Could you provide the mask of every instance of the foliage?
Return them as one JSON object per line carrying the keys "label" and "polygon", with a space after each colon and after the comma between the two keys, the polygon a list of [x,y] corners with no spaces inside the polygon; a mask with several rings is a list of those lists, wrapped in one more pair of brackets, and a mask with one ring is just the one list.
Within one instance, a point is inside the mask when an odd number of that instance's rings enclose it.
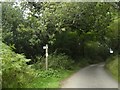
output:
{"label": "foliage", "polygon": [[50,55],[48,59],[49,59],[49,67],[52,68],[57,69],[55,68],[63,69],[67,69],[65,70],[72,69],[73,60],[71,59],[67,56],[63,54],[56,55],[54,54],[52,55]]}
{"label": "foliage", "polygon": [[[2,5],[2,24],[3,30],[2,37],[2,41],[13,48],[16,53],[15,53],[7,46],[3,43],[3,48],[1,51],[3,64],[2,62],[3,80],[3,87],[25,87],[31,82],[31,78],[34,78],[34,73],[37,73],[31,67],[35,69],[39,72],[38,74],[39,80],[35,79],[34,84],[38,81],[36,87],[39,87],[46,84],[48,85],[52,80],[58,83],[57,80],[62,78],[61,70],[70,70],[78,66],[82,67],[83,66],[103,61],[109,56],[108,52],[110,47],[117,53],[119,48],[119,43],[118,41],[120,38],[118,34],[118,26],[120,19],[117,14],[118,14],[119,6],[117,9],[114,7],[115,3],[108,3],[104,2],[104,3],[97,2],[93,3],[89,2],[88,3],[78,2],[71,3],[59,2],[20,2],[20,6],[16,6],[14,2],[3,2]],[[48,59],[49,69],[48,71],[44,71],[45,67],[45,61],[43,45],[49,44],[49,55]],[[115,62],[113,61],[115,67],[110,67],[111,64],[108,65],[113,72],[117,74],[117,71],[114,72],[113,68],[116,68],[116,59]],[[31,60],[25,58],[25,56],[31,59]],[[24,55],[20,54],[24,52]],[[48,78],[50,81],[46,81]],[[45,84],[43,82],[47,82]],[[65,73],[65,71],[62,72]]]}
{"label": "foliage", "polygon": [[38,74],[39,73],[37,78],[35,79],[34,80],[34,81],[29,84],[29,88],[60,88],[61,82],[63,80],[68,77],[74,72],[76,71],[72,70],[61,70],[63,69],[57,70],[49,69],[48,71],[44,71],[38,70]]}
{"label": "foliage", "polygon": [[108,34],[107,32],[107,37],[108,37],[106,41],[107,41],[109,47],[112,48],[115,53],[115,54],[119,52],[120,49],[119,44],[120,37],[119,32],[120,31],[118,27],[119,25],[120,27],[120,18],[119,17],[115,17],[115,18],[111,24],[110,23]]}
{"label": "foliage", "polygon": [[[22,2],[20,7],[19,6],[13,7],[12,3],[3,3],[3,11],[2,9],[3,21],[2,19],[4,31],[3,32],[3,41],[9,45],[15,44],[14,45],[16,49],[15,52],[20,53],[24,53],[27,57],[28,58],[32,58],[32,60],[37,56],[43,56],[44,52],[42,48],[42,46],[48,43],[50,48],[49,50],[51,54],[52,53],[57,50],[59,54],[60,53],[64,53],[70,56],[76,58],[80,58],[77,56],[84,56],[84,44],[90,41],[96,41],[102,44],[106,44],[105,41],[106,36],[107,38],[110,39],[106,35],[106,32],[107,34],[109,30],[108,28],[109,24],[113,21],[113,18],[117,16],[117,12],[112,6],[110,3],[96,3],[98,2],[92,3],[84,3],[76,2],[72,3],[58,2],[60,3],[53,2],[49,3],[45,2]],[[65,44],[63,41],[64,38]],[[29,12],[24,12],[27,11]],[[80,42],[80,47],[79,45]]]}
{"label": "foliage", "polygon": [[[67,56],[63,54],[57,54],[59,55],[55,54],[50,54],[48,58],[48,67],[54,69],[54,70],[59,69],[66,69],[67,70],[72,69],[72,64],[75,62]],[[40,60],[36,60],[38,61],[34,64],[33,65],[34,68],[39,69],[45,69],[45,58],[43,57],[41,58],[37,58]]]}
{"label": "foliage", "polygon": [[105,45],[103,43],[103,45],[98,42],[90,41],[86,43],[84,47],[85,52],[84,50],[85,54],[84,54],[86,58],[88,58],[92,60],[91,62],[95,63],[96,62],[101,62],[106,60],[106,59],[109,55],[109,48]]}
{"label": "foliage", "polygon": [[75,57],[79,56],[80,47],[79,42],[80,44],[79,39],[79,37],[77,33],[78,32],[73,31],[75,32],[70,31],[72,32],[68,31],[65,31],[61,33],[56,35],[56,39],[53,45],[53,46],[56,50],[54,51],[57,53],[64,53],[69,56],[71,56],[71,58],[75,58]]}
{"label": "foliage", "polygon": [[84,67],[94,63],[92,60],[86,57],[87,58],[81,58],[77,64],[79,64],[76,66],[80,66],[77,68],[81,67]]}
{"label": "foliage", "polygon": [[120,68],[119,70],[120,67],[118,59],[120,56],[118,55],[114,56],[113,56],[109,58],[108,59],[106,63],[106,67],[112,74],[114,78],[116,78],[120,83],[120,76],[119,78],[120,72]]}
{"label": "foliage", "polygon": [[23,22],[23,16],[21,15],[23,15],[19,7],[13,7],[14,3],[10,2],[9,3],[7,2],[3,2],[2,5],[2,29],[3,27],[2,33],[3,31],[2,35],[3,41],[8,44],[15,44],[16,46],[17,41],[18,33],[16,29],[17,29],[18,25],[22,22]]}
{"label": "foliage", "polygon": [[12,51],[10,47],[9,47],[3,43],[2,42],[2,47],[1,51],[2,55],[1,54],[2,62],[2,87],[5,88],[20,88],[27,87],[27,84],[31,82],[35,76],[35,72],[33,69],[32,70],[30,66],[25,63],[31,60],[30,59],[26,59],[24,55],[16,54]]}
{"label": "foliage", "polygon": [[[113,18],[114,12],[115,14],[114,10],[109,3],[46,3],[44,4],[43,4],[45,8],[44,15],[48,18],[48,22],[46,18],[46,20],[47,26],[51,26],[52,28],[48,27],[47,30],[48,31],[56,30],[55,36],[54,46],[55,46],[54,48],[61,52],[67,53],[69,55],[75,57],[79,55],[82,56],[84,56],[84,50],[85,43],[87,43],[89,41],[96,41],[100,43],[101,45],[106,43],[105,39],[107,31],[109,31],[108,27],[111,22]],[[73,34],[69,35],[66,34],[71,33],[72,32],[76,32],[74,39],[72,35]],[[80,46],[78,46],[79,44],[80,42]],[[64,39],[65,43],[63,41]],[[54,12],[51,11],[53,10]],[[66,33],[67,31],[68,33]],[[73,44],[72,42],[73,40]],[[71,38],[73,39],[70,39]]]}
{"label": "foliage", "polygon": [[46,70],[43,70],[39,71],[38,76],[42,78],[50,78],[51,77],[60,78],[59,71],[60,70],[55,70],[51,68],[49,68],[49,69],[45,71]]}

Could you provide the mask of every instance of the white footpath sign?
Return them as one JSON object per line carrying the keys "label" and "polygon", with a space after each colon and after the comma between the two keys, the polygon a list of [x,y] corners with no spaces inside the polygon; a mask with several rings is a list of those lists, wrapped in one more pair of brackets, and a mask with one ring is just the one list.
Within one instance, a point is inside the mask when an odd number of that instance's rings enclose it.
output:
{"label": "white footpath sign", "polygon": [[113,53],[113,51],[110,47],[110,53]]}

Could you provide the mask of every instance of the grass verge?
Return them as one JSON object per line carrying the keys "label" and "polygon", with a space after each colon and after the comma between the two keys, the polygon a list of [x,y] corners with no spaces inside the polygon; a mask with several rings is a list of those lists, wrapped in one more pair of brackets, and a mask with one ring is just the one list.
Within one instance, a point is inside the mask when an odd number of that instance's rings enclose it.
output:
{"label": "grass verge", "polygon": [[31,88],[60,88],[61,81],[68,77],[76,71],[74,70],[61,70],[57,73],[58,77],[54,76],[55,75],[48,77],[40,77],[40,76],[35,79],[34,80],[32,83],[30,83],[28,87]]}
{"label": "grass verge", "polygon": [[38,75],[37,78],[32,81],[33,82],[28,85],[29,88],[60,88],[62,84],[62,81],[68,78],[73,74],[79,70],[81,69],[79,68],[82,68],[88,65],[89,65],[88,61],[85,62],[85,60],[82,60],[78,63],[76,63],[72,64],[72,69],[69,70],[65,69],[57,69],[55,70],[51,68],[50,67],[48,71],[38,69],[37,71]]}
{"label": "grass verge", "polygon": [[118,59],[120,56],[116,55],[117,56],[113,56],[108,59],[106,63],[106,67],[108,71],[112,73],[113,77],[114,78],[118,81],[120,82],[120,76],[119,78],[120,73],[120,69],[119,71],[120,66],[118,60]]}

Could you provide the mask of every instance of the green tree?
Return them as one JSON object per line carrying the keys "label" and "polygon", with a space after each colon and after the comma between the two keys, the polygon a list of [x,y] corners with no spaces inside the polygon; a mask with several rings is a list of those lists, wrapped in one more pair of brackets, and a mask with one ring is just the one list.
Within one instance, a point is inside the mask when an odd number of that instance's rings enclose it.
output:
{"label": "green tree", "polygon": [[[8,37],[7,34],[12,36],[10,38],[11,42],[9,41],[10,43],[14,41],[15,47],[17,52],[21,53],[25,53],[25,55],[29,58],[35,58],[36,56],[43,55],[44,53],[42,46],[48,43],[50,48],[49,50],[50,52],[51,53],[62,48],[62,49],[66,54],[71,55],[77,55],[84,56],[85,51],[84,53],[86,47],[87,47],[86,43],[90,41],[92,41],[99,42],[102,46],[106,45],[106,35],[109,31],[108,27],[113,20],[114,16],[116,16],[114,7],[109,3],[98,3],[100,2],[91,3],[73,2],[75,3],[55,2],[29,2],[23,3],[22,1],[21,6],[23,10],[19,9],[23,12],[22,15],[18,13],[17,14],[23,17],[23,20],[18,24],[14,26],[14,23],[8,22],[10,20],[7,20],[3,18],[3,21],[7,22],[15,28],[16,29],[8,29],[8,31],[6,35],[4,34],[5,37]],[[4,40],[8,42],[9,38],[4,38]],[[62,40],[64,36],[64,41],[66,42],[65,44]],[[80,51],[76,52],[75,51],[77,50],[73,49],[75,48]],[[14,10],[13,11],[17,9],[12,7],[10,7]],[[27,10],[30,12],[25,12]],[[27,13],[25,17],[24,14]],[[13,16],[9,15],[11,19],[11,17]],[[13,33],[14,31],[14,34],[10,34]],[[8,11],[10,11],[9,8]],[[5,15],[7,15],[6,12]],[[3,10],[4,12],[4,7]],[[4,27],[6,26],[5,24]],[[67,47],[67,52],[66,50]]]}
{"label": "green tree", "polygon": [[23,22],[23,18],[22,13],[19,7],[15,6],[16,7],[13,7],[14,3],[12,2],[5,2],[3,3],[2,4],[2,30],[3,28],[2,32],[3,31],[2,35],[3,39],[4,42],[8,44],[15,44],[16,46],[17,39],[18,35],[17,37],[18,34],[16,28],[17,30],[18,25],[22,22]]}

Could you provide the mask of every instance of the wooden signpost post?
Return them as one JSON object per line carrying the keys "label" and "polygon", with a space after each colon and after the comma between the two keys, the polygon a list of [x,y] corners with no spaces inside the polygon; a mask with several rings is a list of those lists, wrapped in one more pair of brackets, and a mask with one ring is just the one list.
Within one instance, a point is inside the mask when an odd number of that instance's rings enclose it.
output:
{"label": "wooden signpost post", "polygon": [[46,43],[46,46],[42,46],[44,47],[42,48],[46,50],[46,55],[45,53],[46,57],[45,63],[46,65],[46,70],[48,70],[48,45]]}

